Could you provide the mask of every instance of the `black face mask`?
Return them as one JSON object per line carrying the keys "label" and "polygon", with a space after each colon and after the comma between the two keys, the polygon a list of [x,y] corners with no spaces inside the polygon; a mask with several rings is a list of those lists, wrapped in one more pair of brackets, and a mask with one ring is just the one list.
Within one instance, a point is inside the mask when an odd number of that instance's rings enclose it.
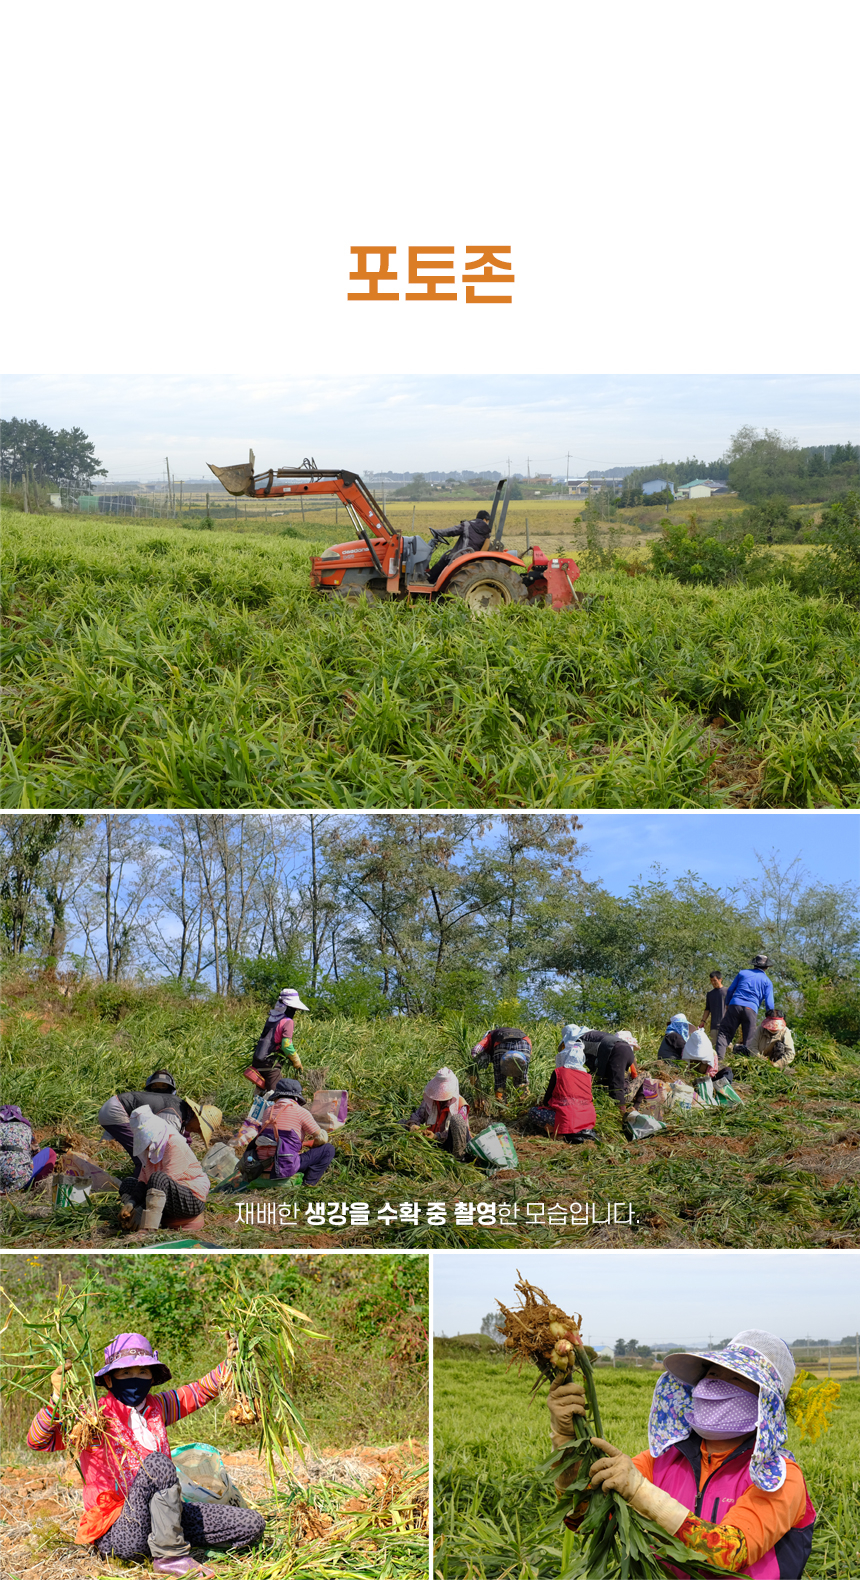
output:
{"label": "black face mask", "polygon": [[153,1385],[152,1380],[140,1377],[131,1377],[122,1379],[113,1378],[111,1392],[120,1402],[129,1407],[139,1409],[146,1399]]}

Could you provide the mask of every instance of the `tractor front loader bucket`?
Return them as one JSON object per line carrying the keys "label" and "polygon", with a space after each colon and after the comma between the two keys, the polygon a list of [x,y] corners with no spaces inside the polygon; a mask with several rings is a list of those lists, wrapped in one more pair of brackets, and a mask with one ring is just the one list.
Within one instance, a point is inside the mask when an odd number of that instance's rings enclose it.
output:
{"label": "tractor front loader bucket", "polygon": [[254,463],[255,461],[254,452],[250,450],[248,463],[222,468],[208,462],[210,469],[228,493],[235,495],[253,494]]}

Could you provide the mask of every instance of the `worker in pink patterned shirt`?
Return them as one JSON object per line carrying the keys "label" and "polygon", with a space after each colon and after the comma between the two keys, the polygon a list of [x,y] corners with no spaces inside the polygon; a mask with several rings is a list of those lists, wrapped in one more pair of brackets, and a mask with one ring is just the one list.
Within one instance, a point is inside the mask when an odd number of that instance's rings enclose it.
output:
{"label": "worker in pink patterned shirt", "polygon": [[[80,1453],[84,1508],[75,1542],[92,1546],[101,1557],[133,1558],[149,1552],[155,1574],[178,1576],[214,1576],[215,1570],[191,1557],[191,1545],[236,1550],[255,1545],[263,1535],[265,1521],[255,1510],[219,1504],[182,1503],[179,1479],[170,1452],[166,1428],[214,1400],[230,1378],[227,1363],[222,1363],[198,1382],[152,1394],[153,1384],[168,1382],[172,1374],[143,1335],[126,1333],[116,1336],[105,1349],[105,1364],[94,1376],[108,1390],[98,1404],[103,1433],[96,1445]],[[27,1446],[36,1451],[63,1451],[66,1443],[53,1415],[61,1394],[65,1367],[59,1366],[52,1375],[52,1400],[36,1416],[27,1435]]]}

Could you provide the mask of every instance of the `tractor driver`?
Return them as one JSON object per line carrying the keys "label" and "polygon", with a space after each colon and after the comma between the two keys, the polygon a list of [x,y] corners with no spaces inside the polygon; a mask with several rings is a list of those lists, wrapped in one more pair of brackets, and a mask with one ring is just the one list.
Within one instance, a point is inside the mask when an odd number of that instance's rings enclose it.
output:
{"label": "tractor driver", "polygon": [[474,519],[464,519],[456,527],[434,533],[437,538],[457,538],[456,543],[428,570],[429,579],[435,583],[443,569],[454,560],[464,554],[478,552],[483,548],[489,535],[490,525],[489,513],[485,510],[479,510]]}

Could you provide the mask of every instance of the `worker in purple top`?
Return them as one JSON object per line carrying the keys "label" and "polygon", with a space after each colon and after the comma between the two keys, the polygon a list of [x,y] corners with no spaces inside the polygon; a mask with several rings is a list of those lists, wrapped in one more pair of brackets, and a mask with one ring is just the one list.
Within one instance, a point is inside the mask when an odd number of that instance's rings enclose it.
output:
{"label": "worker in purple top", "polygon": [[728,989],[726,1008],[719,1025],[716,1043],[717,1063],[721,1063],[738,1027],[742,1026],[742,1045],[746,1046],[756,1031],[758,1009],[763,1002],[770,1015],[774,1013],[774,994],[773,985],[765,970],[769,962],[767,954],[757,954],[752,961],[752,969],[743,969],[737,973]]}

